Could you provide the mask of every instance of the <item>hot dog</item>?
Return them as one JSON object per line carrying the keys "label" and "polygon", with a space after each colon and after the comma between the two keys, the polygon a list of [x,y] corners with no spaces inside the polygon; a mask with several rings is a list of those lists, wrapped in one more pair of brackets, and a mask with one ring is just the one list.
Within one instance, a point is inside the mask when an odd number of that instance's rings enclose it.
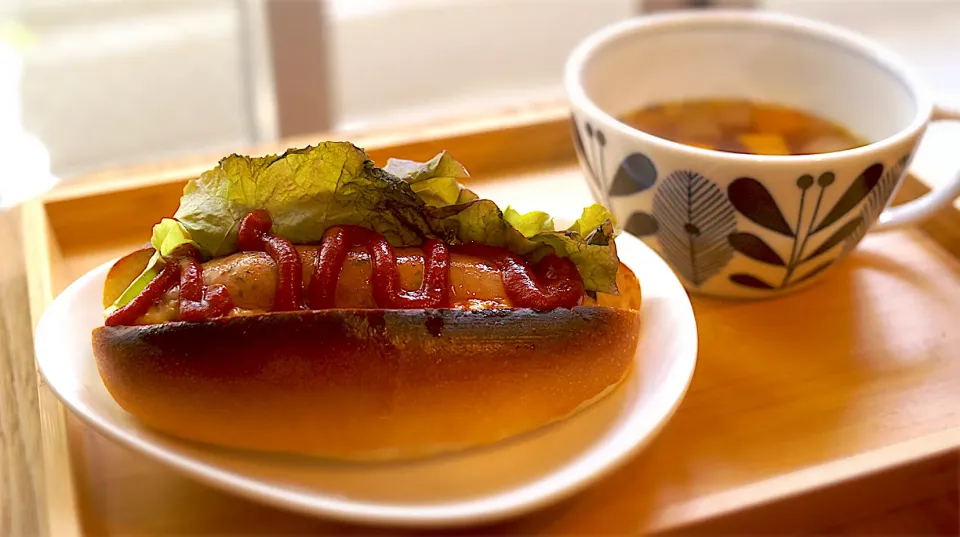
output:
{"label": "hot dog", "polygon": [[[274,262],[264,253],[242,252],[204,262],[202,278],[205,285],[224,285],[233,305],[227,316],[267,313],[273,307],[277,276]],[[483,258],[454,252],[450,255],[449,278],[449,307],[477,310],[487,308],[511,308],[513,304],[505,290],[500,272],[493,262]],[[370,255],[361,249],[355,247],[348,254],[338,280],[334,307],[349,309],[377,308],[370,284],[372,269]],[[396,253],[401,287],[409,290],[421,288],[423,274],[423,254],[419,248],[401,248]],[[149,324],[179,320],[179,287],[175,286],[165,292],[160,300],[152,304],[147,312],[136,320],[134,324]],[[595,304],[624,309],[639,307],[639,295],[626,293],[613,295],[599,294],[600,302],[585,293],[583,299],[584,305]],[[301,261],[304,281],[307,286],[312,278],[319,246],[296,246]],[[639,290],[638,284],[631,284],[635,277],[628,267],[622,266],[618,275],[618,287]],[[116,300],[116,295],[105,295],[105,308]],[[146,261],[153,250],[145,249],[137,252]],[[144,267],[140,264],[137,273]]]}
{"label": "hot dog", "polygon": [[328,142],[276,156],[253,158],[232,155],[186,185],[178,212],[155,225],[150,245],[117,260],[108,272],[103,291],[104,325],[93,330],[92,343],[100,378],[119,405],[142,423],[176,437],[227,447],[348,459],[390,459],[420,457],[495,442],[558,421],[590,405],[614,388],[630,370],[637,344],[641,290],[635,274],[616,257],[614,218],[600,205],[589,206],[570,228],[558,231],[546,213],[520,214],[482,199],[459,183],[468,172],[445,152],[425,163],[392,159],[381,170],[351,143]]}

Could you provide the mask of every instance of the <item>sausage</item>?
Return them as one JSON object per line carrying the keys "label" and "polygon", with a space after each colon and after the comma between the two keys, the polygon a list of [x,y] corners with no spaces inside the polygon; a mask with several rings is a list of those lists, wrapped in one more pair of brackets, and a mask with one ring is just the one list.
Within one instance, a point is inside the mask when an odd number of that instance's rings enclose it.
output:
{"label": "sausage", "polygon": [[[205,285],[220,284],[225,286],[235,307],[228,315],[238,315],[264,313],[271,309],[276,286],[277,274],[274,262],[264,252],[239,252],[203,263],[203,279]],[[456,308],[473,308],[512,307],[504,289],[499,270],[491,263],[480,258],[451,252],[450,261],[450,306]],[[335,304],[337,308],[377,308],[369,283],[372,269],[369,255],[361,248],[350,250],[338,280]],[[396,254],[401,287],[406,290],[419,289],[423,272],[423,258],[420,248],[396,248]],[[174,287],[167,292],[160,301],[138,320],[137,325],[179,320],[178,288]],[[296,246],[302,262],[304,286],[309,286],[319,246]]]}
{"label": "sausage", "polygon": [[[276,286],[277,273],[274,262],[264,252],[239,252],[203,263],[204,285],[224,284],[234,305],[228,316],[249,315],[271,311]],[[481,258],[451,252],[449,281],[450,285],[450,306],[454,308],[479,309],[513,307],[504,288],[499,270],[490,262]],[[335,303],[337,308],[354,309],[374,309],[378,307],[372,296],[372,289],[369,284],[372,268],[369,255],[358,247],[348,254],[338,281]],[[640,288],[634,273],[621,263],[616,282],[621,290],[621,295],[598,293],[596,299],[584,296],[583,305],[634,310],[640,307]],[[406,291],[420,288],[423,271],[422,251],[418,248],[396,248],[396,254],[401,285]],[[179,320],[178,286],[171,289],[138,320],[136,324],[151,324]],[[319,246],[296,246],[302,262],[304,286],[309,285]]]}

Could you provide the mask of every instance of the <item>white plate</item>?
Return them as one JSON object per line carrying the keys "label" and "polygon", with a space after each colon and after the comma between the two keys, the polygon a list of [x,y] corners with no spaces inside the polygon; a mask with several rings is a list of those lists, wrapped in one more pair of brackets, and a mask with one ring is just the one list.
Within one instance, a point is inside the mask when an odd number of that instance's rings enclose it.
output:
{"label": "white plate", "polygon": [[143,427],[116,404],[104,387],[95,366],[91,348],[91,330],[102,323],[100,300],[105,275],[111,263],[101,265],[73,283],[49,306],[36,330],[36,354],[41,374],[58,397],[87,424],[109,437],[208,484],[259,501],[305,513],[356,522],[413,526],[449,526],[488,522],[525,512],[568,496],[613,469],[651,440],[673,413],[683,397],[696,366],[697,332],[691,305],[682,286],[662,260],[637,239],[624,233],[617,240],[621,260],[637,273],[643,292],[641,333],[634,370],[614,392],[590,408],[562,422],[493,446],[418,462],[351,464],[223,450],[177,440]]}

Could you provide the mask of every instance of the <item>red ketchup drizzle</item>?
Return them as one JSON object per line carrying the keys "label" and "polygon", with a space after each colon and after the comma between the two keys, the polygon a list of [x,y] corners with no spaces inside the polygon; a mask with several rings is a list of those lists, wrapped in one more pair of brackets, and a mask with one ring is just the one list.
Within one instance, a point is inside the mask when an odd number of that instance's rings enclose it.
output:
{"label": "red ketchup drizzle", "polygon": [[425,241],[423,246],[424,266],[421,287],[418,291],[404,291],[400,285],[395,252],[387,240],[380,234],[358,226],[338,226],[328,229],[323,238],[321,248],[316,260],[314,273],[308,292],[309,306],[314,309],[334,308],[337,282],[348,252],[352,248],[359,245],[370,253],[373,265],[371,280],[374,299],[378,307],[390,309],[414,309],[447,307],[449,303],[449,252],[442,242],[432,239]]}
{"label": "red ketchup drizzle", "polygon": [[549,254],[543,258],[531,269],[521,257],[505,249],[481,244],[472,243],[456,247],[458,252],[487,259],[495,263],[500,271],[505,291],[515,307],[522,307],[540,310],[548,310],[558,308],[571,308],[581,304],[584,291],[584,287],[578,271],[574,263],[566,258],[562,258],[554,254]]}
{"label": "red ketchup drizzle", "polygon": [[221,284],[216,284],[208,286],[203,285],[201,265],[196,257],[188,257],[180,263],[179,316],[180,320],[185,321],[201,320],[224,315],[232,309],[233,305],[225,286]]}
{"label": "red ketchup drizzle", "polygon": [[[423,243],[424,268],[421,288],[413,292],[402,289],[394,250],[382,235],[359,226],[338,226],[328,229],[324,235],[307,294],[307,305],[312,309],[334,308],[337,282],[350,248],[361,246],[371,254],[373,268],[371,278],[373,296],[378,307],[392,309],[440,308],[449,306],[449,284],[450,252],[441,241],[430,239]],[[492,261],[500,271],[505,291],[515,307],[543,310],[575,307],[582,302],[584,287],[576,266],[568,259],[551,254],[546,256],[531,269],[521,257],[503,248],[471,243],[454,247],[458,252]],[[133,324],[171,288],[179,282],[179,311],[181,320],[192,321],[221,316],[229,312],[233,306],[225,286],[219,284],[204,286],[197,252],[193,250],[184,256],[168,258],[164,269],[131,301],[108,316],[104,324],[108,326]],[[241,250],[266,252],[277,265],[279,274],[273,311],[304,310],[301,257],[293,244],[284,238],[269,233],[273,221],[265,210],[254,210],[241,221],[237,242]]]}
{"label": "red ketchup drizzle", "polygon": [[233,306],[225,286],[218,284],[203,286],[202,273],[196,250],[192,250],[187,255],[180,257],[170,256],[160,274],[148,283],[140,294],[125,305],[115,311],[104,320],[106,326],[135,324],[136,320],[147,312],[151,306],[161,299],[167,291],[179,283],[179,320],[190,321],[201,320],[226,314]]}
{"label": "red ketchup drizzle", "polygon": [[250,251],[265,251],[273,260],[278,268],[278,280],[273,307],[273,311],[287,311],[303,309],[302,263],[298,252],[290,241],[283,238],[269,233],[272,223],[271,218],[266,210],[259,209],[252,212],[241,221],[238,236],[238,244],[240,249]]}

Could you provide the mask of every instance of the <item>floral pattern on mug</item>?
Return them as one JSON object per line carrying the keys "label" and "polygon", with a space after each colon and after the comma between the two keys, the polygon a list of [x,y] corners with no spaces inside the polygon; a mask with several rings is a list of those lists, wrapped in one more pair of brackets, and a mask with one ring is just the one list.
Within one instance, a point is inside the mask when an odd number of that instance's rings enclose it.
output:
{"label": "floral pattern on mug", "polygon": [[[770,282],[748,273],[736,273],[729,275],[729,280],[742,286],[765,290],[784,289],[804,282],[827,269],[836,259],[822,260],[823,256],[852,237],[866,223],[862,212],[837,227],[815,248],[808,252],[809,241],[832,227],[857,207],[868,195],[877,190],[883,176],[884,166],[878,162],[867,168],[853,181],[835,204],[821,217],[822,204],[825,192],[836,182],[834,172],[824,172],[815,180],[810,174],[799,177],[795,183],[800,192],[799,210],[791,225],[768,190],[758,179],[743,177],[735,180],[728,186],[728,197],[738,212],[754,223],[770,231],[791,238],[790,256],[782,256],[758,235],[739,231],[729,236],[729,242],[736,251],[756,261],[784,268],[784,277],[778,282]],[[811,219],[804,222],[804,207],[806,203],[815,203]]]}
{"label": "floral pattern on mug", "polygon": [[[658,187],[653,203],[653,218],[659,228],[657,240],[662,254],[678,273],[691,284],[698,287],[710,278],[723,270],[733,257],[734,251],[726,237],[736,230],[736,212],[724,193],[715,183],[697,172],[689,170],[677,170],[663,179]],[[635,213],[631,219],[642,213]]]}

